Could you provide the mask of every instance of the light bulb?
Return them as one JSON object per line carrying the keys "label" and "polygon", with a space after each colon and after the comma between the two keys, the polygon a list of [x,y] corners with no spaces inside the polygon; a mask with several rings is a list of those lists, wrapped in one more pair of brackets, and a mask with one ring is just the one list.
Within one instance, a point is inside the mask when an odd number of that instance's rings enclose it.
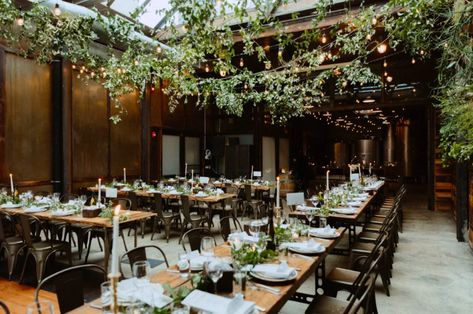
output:
{"label": "light bulb", "polygon": [[244,65],[244,59],[242,58],[241,57],[239,63],[240,67],[243,67]]}
{"label": "light bulb", "polygon": [[371,23],[372,21],[372,25],[374,26],[377,25],[377,21],[378,22],[376,17],[373,17]]}
{"label": "light bulb", "polygon": [[162,51],[162,49],[160,45],[158,45],[156,49],[156,50],[159,55]]}
{"label": "light bulb", "polygon": [[139,65],[139,61],[137,60],[135,60],[134,63],[135,66],[138,66]]}
{"label": "light bulb", "polygon": [[386,79],[387,81],[387,82],[391,83],[393,81],[393,77],[389,76],[388,75]]}
{"label": "light bulb", "polygon": [[205,72],[207,72],[207,74],[210,70],[208,64],[206,64],[205,67]]}
{"label": "light bulb", "polygon": [[388,75],[388,74],[385,70],[384,75],[386,78]]}
{"label": "light bulb", "polygon": [[371,40],[372,36],[371,34],[367,34],[366,37],[367,40]]}
{"label": "light bulb", "polygon": [[425,51],[424,50],[420,50],[420,54],[423,55],[425,54]]}
{"label": "light bulb", "polygon": [[24,20],[23,16],[20,15],[16,20],[16,24],[21,27],[22,26],[24,25]]}
{"label": "light bulb", "polygon": [[388,65],[386,60],[384,60],[383,65],[384,68],[388,67],[386,66]]}
{"label": "light bulb", "polygon": [[387,50],[387,45],[384,43],[381,44],[377,46],[377,50],[380,54],[384,54]]}
{"label": "light bulb", "polygon": [[281,46],[278,51],[278,58],[280,58],[281,59],[283,55],[283,49]]}
{"label": "light bulb", "polygon": [[221,77],[225,77],[226,75],[226,71],[224,70],[220,70],[219,74],[220,74]]}
{"label": "light bulb", "polygon": [[62,15],[61,14],[62,12],[60,8],[58,3],[56,3],[53,10],[53,14],[56,16]]}
{"label": "light bulb", "polygon": [[325,32],[322,36],[321,41],[323,44],[327,43],[327,38],[325,34]]}
{"label": "light bulb", "polygon": [[411,63],[413,64],[417,63],[416,62],[415,58],[412,58]]}
{"label": "light bulb", "polygon": [[266,70],[270,70],[272,66],[271,61],[265,61],[264,64],[265,64],[265,68]]}

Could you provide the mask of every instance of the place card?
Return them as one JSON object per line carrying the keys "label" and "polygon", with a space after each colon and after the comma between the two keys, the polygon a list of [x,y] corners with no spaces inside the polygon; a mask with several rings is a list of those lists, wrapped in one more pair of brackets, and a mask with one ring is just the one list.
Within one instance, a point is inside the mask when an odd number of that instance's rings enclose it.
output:
{"label": "place card", "polygon": [[199,290],[195,289],[182,301],[182,305],[183,304],[196,309],[210,313],[225,313],[246,314],[253,313],[255,305],[254,302],[245,301],[240,299],[235,301],[234,299],[224,297],[212,294]]}
{"label": "place card", "polygon": [[117,198],[118,192],[119,191],[115,188],[106,188],[105,191],[105,197],[108,198]]}

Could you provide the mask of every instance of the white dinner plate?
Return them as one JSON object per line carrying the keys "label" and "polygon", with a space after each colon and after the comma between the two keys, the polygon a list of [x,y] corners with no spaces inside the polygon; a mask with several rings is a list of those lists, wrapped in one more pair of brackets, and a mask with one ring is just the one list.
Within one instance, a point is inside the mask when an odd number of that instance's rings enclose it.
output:
{"label": "white dinner plate", "polygon": [[269,282],[284,282],[292,280],[296,278],[298,274],[296,270],[292,273],[292,275],[287,278],[277,278],[265,276],[264,273],[259,272],[255,272],[251,271],[250,274],[252,276],[257,279]]}
{"label": "white dinner plate", "polygon": [[309,232],[309,235],[314,237],[328,239],[332,239],[337,238],[341,235],[337,232],[334,234],[321,233],[313,232]]}
{"label": "white dinner plate", "polygon": [[23,206],[20,204],[9,204],[7,203],[0,206],[3,208],[10,209],[19,208]]}
{"label": "white dinner plate", "polygon": [[67,211],[60,211],[52,212],[51,215],[54,216],[62,217],[63,216],[69,216],[75,214],[75,211],[69,210]]}
{"label": "white dinner plate", "polygon": [[308,248],[304,248],[288,247],[289,251],[296,253],[303,254],[317,254],[325,252],[325,247],[323,246],[319,246],[318,249],[311,248],[307,247]]}

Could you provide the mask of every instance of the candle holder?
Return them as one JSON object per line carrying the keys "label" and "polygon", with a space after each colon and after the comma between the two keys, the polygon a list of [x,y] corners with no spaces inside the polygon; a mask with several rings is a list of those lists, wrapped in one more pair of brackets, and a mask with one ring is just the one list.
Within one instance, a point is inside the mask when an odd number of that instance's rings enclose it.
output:
{"label": "candle holder", "polygon": [[111,273],[107,275],[111,283],[111,309],[112,313],[117,314],[119,313],[118,298],[117,289],[118,285],[118,281],[120,277],[120,273]]}

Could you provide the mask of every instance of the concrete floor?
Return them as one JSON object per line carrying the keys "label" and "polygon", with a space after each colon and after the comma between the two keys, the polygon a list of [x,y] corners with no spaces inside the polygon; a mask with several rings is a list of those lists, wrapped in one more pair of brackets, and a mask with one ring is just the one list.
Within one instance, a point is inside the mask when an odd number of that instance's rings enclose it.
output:
{"label": "concrete floor", "polygon": [[[473,252],[466,243],[456,242],[455,225],[450,213],[434,212],[427,211],[426,193],[413,186],[409,191],[404,207],[405,214],[404,223],[404,233],[400,234],[400,241],[395,257],[392,283],[390,287],[391,296],[387,297],[384,293],[379,279],[377,285],[377,305],[380,313],[473,313]],[[178,233],[174,233],[169,243],[162,239],[163,233],[156,235],[154,241],[150,241],[149,232],[144,239],[139,239],[139,245],[152,243],[161,247],[165,252],[171,264],[176,262],[178,254],[183,248],[177,242]],[[289,301],[283,308],[281,313],[303,313],[307,305]],[[327,260],[327,271],[337,266],[346,266],[346,258],[337,256],[329,256]],[[314,277],[306,281],[299,291],[309,293],[314,293]],[[102,255],[94,241],[90,262],[98,261]],[[128,237],[127,242],[130,249],[132,246],[132,237]],[[120,241],[120,251],[124,253],[124,247]],[[217,239],[221,242],[221,237],[216,233]]]}

